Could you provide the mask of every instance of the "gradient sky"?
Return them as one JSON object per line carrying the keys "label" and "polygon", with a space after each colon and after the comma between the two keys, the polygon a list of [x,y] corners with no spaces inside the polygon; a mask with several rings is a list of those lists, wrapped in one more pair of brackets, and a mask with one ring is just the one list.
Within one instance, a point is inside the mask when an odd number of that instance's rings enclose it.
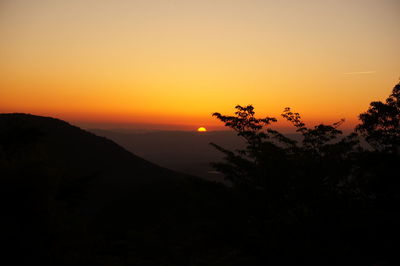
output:
{"label": "gradient sky", "polygon": [[310,125],[321,122],[334,122],[342,118],[347,118],[346,127],[353,127],[359,113],[365,111],[371,101],[385,99],[400,77],[400,0],[304,0],[280,1],[232,0],[157,0],[130,1],[126,0],[0,0],[0,112],[23,112],[56,117],[87,127],[128,127],[134,125],[144,128],[164,124],[163,129],[194,129],[202,125],[212,127],[219,124],[210,114],[216,111],[231,115],[236,104],[253,104],[260,116],[266,115],[279,116],[284,107],[289,106],[300,113]]}

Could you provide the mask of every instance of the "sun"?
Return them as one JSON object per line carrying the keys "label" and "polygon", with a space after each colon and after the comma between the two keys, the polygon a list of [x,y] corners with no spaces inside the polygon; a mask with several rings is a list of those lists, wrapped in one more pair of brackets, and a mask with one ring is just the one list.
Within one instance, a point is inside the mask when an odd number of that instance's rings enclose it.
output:
{"label": "sun", "polygon": [[200,127],[196,130],[199,132],[205,132],[208,130],[204,127]]}

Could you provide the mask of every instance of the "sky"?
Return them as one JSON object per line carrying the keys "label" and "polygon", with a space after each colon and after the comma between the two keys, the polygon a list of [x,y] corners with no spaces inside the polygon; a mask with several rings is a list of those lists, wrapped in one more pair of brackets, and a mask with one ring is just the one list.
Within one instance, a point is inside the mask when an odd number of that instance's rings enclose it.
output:
{"label": "sky", "polygon": [[[367,110],[370,101],[385,99],[400,78],[400,0],[291,0],[270,1],[250,0],[71,0],[0,0],[0,113],[19,112],[56,117],[83,127],[111,128],[116,127],[133,127],[176,130],[182,129],[189,130],[202,126],[217,130],[223,125],[210,115],[214,112],[233,114],[234,106],[252,104],[258,116],[279,116],[286,106],[300,113],[309,126],[321,123],[330,123],[346,118],[345,128],[352,128],[357,122],[357,115]],[[278,127],[287,127],[285,123],[279,122]]]}

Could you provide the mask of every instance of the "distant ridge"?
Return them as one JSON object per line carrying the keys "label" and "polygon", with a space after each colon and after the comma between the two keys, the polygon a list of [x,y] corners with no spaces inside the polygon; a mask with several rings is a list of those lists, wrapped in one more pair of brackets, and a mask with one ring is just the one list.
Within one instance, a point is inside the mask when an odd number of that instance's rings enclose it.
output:
{"label": "distant ridge", "polygon": [[104,201],[104,203],[113,201],[117,198],[123,198],[142,186],[149,186],[155,183],[160,184],[174,184],[181,182],[185,179],[193,179],[193,177],[175,172],[158,166],[143,159],[133,154],[107,138],[101,137],[72,125],[64,121],[55,118],[38,116],[29,114],[17,113],[0,114],[0,129],[6,129],[17,128],[21,131],[26,131],[35,132],[39,134],[38,142],[49,164],[59,169],[63,169],[65,176],[76,176],[83,177],[94,176],[94,185],[89,198],[90,208]]}

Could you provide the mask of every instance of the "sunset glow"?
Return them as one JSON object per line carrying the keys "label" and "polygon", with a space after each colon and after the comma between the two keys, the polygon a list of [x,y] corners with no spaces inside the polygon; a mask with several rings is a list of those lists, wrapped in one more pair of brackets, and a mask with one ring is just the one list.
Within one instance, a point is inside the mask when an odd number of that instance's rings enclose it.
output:
{"label": "sunset glow", "polygon": [[357,121],[357,115],[365,110],[371,101],[384,99],[398,80],[400,67],[399,1],[348,0],[256,1],[241,0],[167,1],[160,0],[132,1],[108,1],[104,0],[64,1],[39,0],[35,1],[7,0],[0,2],[0,58],[0,112],[22,112],[57,117],[83,126],[109,127],[113,124],[165,125],[169,129],[193,128],[201,122],[208,128],[223,127],[211,114],[214,112],[232,114],[235,105],[254,104],[257,114],[279,117],[283,108],[289,106],[300,113],[308,123],[333,122],[346,117],[345,127],[352,127]]}

